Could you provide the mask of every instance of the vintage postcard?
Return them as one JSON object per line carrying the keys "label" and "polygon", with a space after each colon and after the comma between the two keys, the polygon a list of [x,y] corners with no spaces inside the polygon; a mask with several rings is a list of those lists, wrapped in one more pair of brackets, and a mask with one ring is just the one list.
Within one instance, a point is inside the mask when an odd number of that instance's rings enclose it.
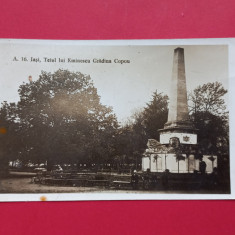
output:
{"label": "vintage postcard", "polygon": [[232,156],[235,151],[234,146],[234,106],[233,102],[235,89],[235,39],[141,40],[73,41],[39,40],[21,40],[1,39],[0,45],[0,201],[40,201],[89,200],[136,200],[159,199],[234,199],[234,171],[235,163]]}

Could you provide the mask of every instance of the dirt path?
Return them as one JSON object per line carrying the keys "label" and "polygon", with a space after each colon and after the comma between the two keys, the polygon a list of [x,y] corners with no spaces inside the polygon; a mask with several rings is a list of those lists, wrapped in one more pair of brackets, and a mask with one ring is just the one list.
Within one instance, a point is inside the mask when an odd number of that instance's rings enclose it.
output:
{"label": "dirt path", "polygon": [[153,194],[163,194],[165,193],[170,194],[174,193],[179,194],[183,193],[196,194],[220,193],[225,193],[223,192],[218,191],[202,190],[191,191],[179,190],[166,190],[168,191],[160,190],[156,190],[148,191],[142,190],[122,189],[118,189],[110,188],[108,189],[104,187],[99,186],[95,187],[82,187],[60,186],[53,186],[37,184],[31,182],[31,178],[29,177],[21,177],[19,178],[14,178],[0,179],[0,193],[11,193],[48,193],[88,193],[92,192],[97,193],[131,193],[144,194],[148,193]]}
{"label": "dirt path", "polygon": [[10,178],[6,179],[0,179],[0,193],[65,193],[94,192],[99,192],[106,191],[108,190],[103,187],[70,187],[56,186],[52,186],[37,184],[31,182],[31,178]]}

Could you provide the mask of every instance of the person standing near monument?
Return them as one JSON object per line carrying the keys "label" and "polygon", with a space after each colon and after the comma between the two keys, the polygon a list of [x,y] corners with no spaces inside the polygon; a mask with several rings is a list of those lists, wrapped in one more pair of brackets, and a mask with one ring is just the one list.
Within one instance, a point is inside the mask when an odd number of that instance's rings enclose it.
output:
{"label": "person standing near monument", "polygon": [[206,165],[205,161],[201,160],[200,163],[199,168],[199,170],[203,176],[204,174],[205,176],[206,170],[207,165]]}
{"label": "person standing near monument", "polygon": [[136,170],[134,170],[132,175],[131,178],[131,184],[133,189],[138,189],[138,187],[139,177]]}

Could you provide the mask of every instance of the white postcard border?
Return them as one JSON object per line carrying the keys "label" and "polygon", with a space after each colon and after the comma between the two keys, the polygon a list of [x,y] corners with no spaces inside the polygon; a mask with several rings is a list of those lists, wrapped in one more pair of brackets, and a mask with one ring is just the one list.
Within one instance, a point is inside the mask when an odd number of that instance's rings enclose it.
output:
{"label": "white postcard border", "polygon": [[214,200],[231,199],[235,199],[235,188],[234,184],[235,180],[235,159],[232,157],[235,152],[235,107],[234,103],[235,97],[235,38],[219,38],[215,39],[181,39],[147,40],[82,40],[78,41],[74,40],[46,40],[4,39],[0,39],[0,43],[4,44],[10,42],[23,44],[64,45],[89,45],[116,46],[120,45],[124,46],[129,45],[134,45],[138,46],[151,45],[159,46],[164,45],[174,45],[178,46],[183,45],[228,45],[229,51],[229,106],[230,136],[230,166],[231,188],[231,194],[160,194],[156,191],[152,193],[132,193],[131,191],[127,193],[121,193],[117,191],[117,193],[65,193],[47,193],[43,194],[39,193],[31,194],[26,193],[22,194],[0,194],[0,201],[4,202],[17,201],[41,201],[42,195],[48,201],[71,201],[110,200],[183,200],[181,199],[187,200],[210,199]]}

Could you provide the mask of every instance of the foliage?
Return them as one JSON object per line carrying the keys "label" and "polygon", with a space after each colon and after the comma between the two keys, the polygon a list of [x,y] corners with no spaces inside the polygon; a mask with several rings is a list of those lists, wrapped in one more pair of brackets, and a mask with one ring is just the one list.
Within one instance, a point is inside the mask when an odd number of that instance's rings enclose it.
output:
{"label": "foliage", "polygon": [[143,153],[146,148],[147,140],[150,139],[155,139],[159,140],[159,135],[158,130],[164,127],[167,120],[168,111],[167,107],[168,103],[168,97],[157,91],[153,93],[152,99],[146,106],[143,110],[137,111],[132,115],[132,122],[130,122],[121,128],[120,129],[118,138],[118,147],[120,155],[124,155],[128,158],[133,162],[140,162]]}
{"label": "foliage", "polygon": [[224,153],[228,153],[229,149],[229,139],[228,116],[228,112],[226,111],[226,107],[224,99],[224,95],[228,92],[224,88],[221,83],[216,82],[212,83],[208,83],[197,87],[189,96],[190,110],[191,118],[193,121],[195,126],[198,130],[198,141],[204,153],[215,153],[219,152]]}
{"label": "foliage", "polygon": [[5,171],[8,167],[8,161],[14,159],[16,155],[17,157],[18,155],[18,151],[21,147],[22,139],[19,132],[19,123],[15,121],[16,117],[15,116],[16,105],[13,103],[7,104],[7,102],[3,102],[2,105],[0,112],[0,165],[1,173]]}
{"label": "foliage", "polygon": [[[53,73],[42,72],[38,80],[30,83],[21,85],[19,89],[20,100],[16,106],[14,113],[15,121],[19,125],[20,133],[23,145],[18,149],[21,159],[30,160],[34,162],[45,161],[56,163],[60,163],[64,162],[68,163],[84,161],[88,162],[92,160],[94,162],[101,161],[110,157],[114,154],[114,139],[118,125],[115,115],[112,113],[112,109],[101,104],[100,99],[90,77],[78,72],[74,73],[67,70],[59,70]],[[2,106],[1,112],[4,110]]]}
{"label": "foliage", "polygon": [[219,116],[212,114],[208,112],[198,112],[194,114],[192,114],[192,115],[196,129],[198,129],[198,142],[201,147],[203,152],[206,153],[215,153],[219,152],[228,154],[229,148],[229,139],[228,124],[228,120],[227,115],[223,115]]}
{"label": "foliage", "polygon": [[147,104],[147,106],[144,111],[143,115],[145,128],[146,134],[148,137],[148,139],[155,139],[159,141],[159,134],[158,130],[163,128],[165,123],[167,122],[168,110],[168,97],[165,95],[156,91],[153,95],[151,102]]}
{"label": "foliage", "polygon": [[223,114],[226,109],[225,101],[224,100],[224,96],[227,92],[227,90],[223,87],[221,83],[217,82],[213,82],[215,83],[208,83],[201,86],[199,86],[190,94],[189,95],[189,104],[190,112],[193,113],[203,112],[207,113],[211,113],[217,115]]}
{"label": "foliage", "polygon": [[[128,164],[139,164],[149,138],[159,140],[159,129],[162,129],[167,121],[168,109],[168,97],[162,93],[154,92],[151,100],[143,110],[136,111],[132,116],[132,121],[123,126],[119,127],[116,117],[113,113],[111,108],[101,104],[100,99],[90,77],[78,72],[74,73],[67,70],[59,70],[54,73],[42,72],[38,80],[19,86],[19,92],[20,100],[17,104],[4,102],[0,110],[0,145],[1,149],[0,156],[1,163],[18,159],[24,162],[42,163],[47,161],[49,169],[53,164],[66,163],[84,163],[88,164],[96,163],[97,165],[105,163]],[[199,86],[189,95],[190,111],[190,116],[195,126],[198,130],[198,141],[204,153],[218,152],[227,153],[229,148],[228,121],[224,96],[227,92],[220,83],[215,82]]]}

